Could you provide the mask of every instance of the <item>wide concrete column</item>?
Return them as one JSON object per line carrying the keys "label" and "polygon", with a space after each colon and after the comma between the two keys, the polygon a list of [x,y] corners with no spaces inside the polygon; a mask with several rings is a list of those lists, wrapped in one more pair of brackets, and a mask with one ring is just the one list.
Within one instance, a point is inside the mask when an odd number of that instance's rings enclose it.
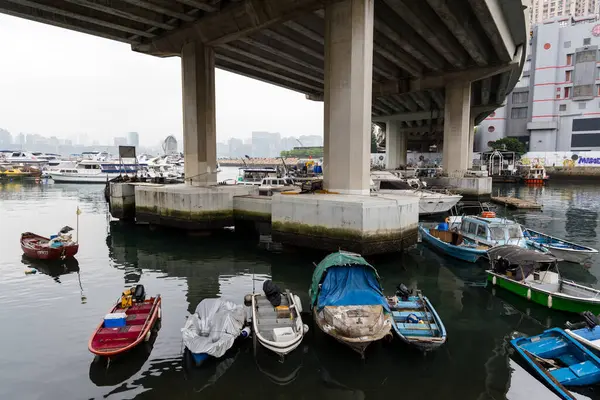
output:
{"label": "wide concrete column", "polygon": [[216,183],[217,179],[215,170],[217,165],[216,156],[216,122],[215,99],[215,71],[214,50],[200,43],[191,42],[184,45],[181,53],[182,65],[183,121],[185,168],[185,181],[187,185],[202,186]]}
{"label": "wide concrete column", "polygon": [[470,115],[469,120],[469,127],[468,158],[467,168],[472,168],[473,166],[473,155],[475,127],[475,117]]}
{"label": "wide concrete column", "polygon": [[469,131],[471,120],[470,115],[471,93],[471,86],[470,82],[455,81],[447,85],[445,89],[444,135],[443,156],[443,164],[444,172],[450,175],[455,175],[466,172],[468,166],[469,150]]}
{"label": "wide concrete column", "polygon": [[407,142],[408,136],[406,132],[400,132],[400,121],[386,121],[386,169],[396,169],[400,166],[405,166],[407,161]]}
{"label": "wide concrete column", "polygon": [[324,136],[324,188],[330,191],[346,194],[369,194],[370,170],[370,150],[373,44],[374,0],[346,0],[327,4],[325,10],[325,31]]}

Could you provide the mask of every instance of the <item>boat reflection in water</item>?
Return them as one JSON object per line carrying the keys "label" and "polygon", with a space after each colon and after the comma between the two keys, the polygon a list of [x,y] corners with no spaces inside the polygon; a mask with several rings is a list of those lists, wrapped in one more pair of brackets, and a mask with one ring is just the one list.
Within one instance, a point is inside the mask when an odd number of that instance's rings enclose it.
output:
{"label": "boat reflection in water", "polygon": [[233,366],[237,358],[243,353],[248,353],[247,341],[239,342],[239,341],[221,357],[217,358],[212,357],[203,362],[200,367],[196,367],[192,356],[189,350],[185,348],[182,358],[182,365],[185,379],[192,385],[193,392],[199,393],[210,387],[214,386],[219,379]]}
{"label": "boat reflection in water", "polygon": [[156,327],[152,330],[152,334],[149,340],[140,344],[121,357],[109,360],[105,357],[94,357],[89,369],[89,379],[97,386],[115,386],[120,384],[139,372],[148,359],[151,353],[158,335],[160,328],[161,321],[158,319]]}
{"label": "boat reflection in water", "polygon": [[79,263],[76,258],[69,258],[62,260],[40,260],[32,259],[23,255],[21,259],[22,264],[28,267],[33,268],[40,272],[53,278],[55,282],[61,284],[60,276],[72,273],[76,273],[80,272]]}

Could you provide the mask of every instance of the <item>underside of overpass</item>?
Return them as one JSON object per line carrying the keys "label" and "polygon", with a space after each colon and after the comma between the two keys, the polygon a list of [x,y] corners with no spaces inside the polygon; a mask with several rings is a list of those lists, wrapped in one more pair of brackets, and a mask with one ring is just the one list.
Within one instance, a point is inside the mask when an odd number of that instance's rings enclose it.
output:
{"label": "underside of overpass", "polygon": [[[309,99],[322,100],[324,91],[325,34],[324,5],[333,1],[297,0],[28,0],[0,0],[0,12],[131,44],[133,50],[157,56],[179,56],[185,43],[196,39],[216,48],[215,63],[217,67],[306,94]],[[390,118],[400,121],[400,128],[412,132],[441,132],[446,84],[456,78],[472,81],[472,110],[477,123],[500,105],[518,78],[520,59],[515,59],[518,45],[525,42],[523,5],[521,0],[375,0],[372,115],[375,121],[384,121]]]}

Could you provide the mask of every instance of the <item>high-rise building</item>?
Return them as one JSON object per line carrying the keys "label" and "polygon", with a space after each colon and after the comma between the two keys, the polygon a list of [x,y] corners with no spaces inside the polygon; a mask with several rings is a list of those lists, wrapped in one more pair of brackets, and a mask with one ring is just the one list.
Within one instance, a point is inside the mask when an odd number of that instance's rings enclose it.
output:
{"label": "high-rise building", "polygon": [[164,154],[169,155],[173,155],[178,153],[178,144],[176,139],[174,136],[170,135],[164,141],[162,147]]}
{"label": "high-rise building", "polygon": [[1,128],[0,129],[0,147],[4,149],[5,148],[9,148],[12,144],[12,135],[8,131]]}
{"label": "high-rise building", "polygon": [[281,136],[279,133],[261,132],[252,132],[252,157],[277,157],[280,155],[281,147]]}
{"label": "high-rise building", "polygon": [[586,16],[591,14],[595,15],[599,15],[600,0],[532,0],[532,4],[530,10],[531,24],[537,24],[555,17],[566,16]]}
{"label": "high-rise building", "polygon": [[132,146],[138,147],[139,145],[139,134],[136,132],[129,132],[127,135],[127,145]]}
{"label": "high-rise building", "polygon": [[115,137],[113,140],[114,147],[115,146],[124,146],[128,145],[128,141],[127,138],[123,137]]}
{"label": "high-rise building", "polygon": [[475,137],[477,151],[489,150],[487,143],[505,137],[514,137],[527,144],[529,151],[538,152],[600,150],[600,67],[599,63],[600,35],[600,23],[594,15],[586,17],[570,17],[565,25],[559,18],[533,27],[530,49],[521,79],[506,99],[506,105],[494,112],[481,123]]}

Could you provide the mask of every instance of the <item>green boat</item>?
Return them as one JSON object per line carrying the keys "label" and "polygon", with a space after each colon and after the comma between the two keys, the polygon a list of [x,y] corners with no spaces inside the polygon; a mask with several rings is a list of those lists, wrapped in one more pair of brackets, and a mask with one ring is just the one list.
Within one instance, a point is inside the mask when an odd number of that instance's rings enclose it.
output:
{"label": "green boat", "polygon": [[550,254],[535,251],[515,246],[506,245],[493,248],[488,251],[491,268],[487,271],[487,281],[494,287],[501,287],[531,301],[552,309],[576,313],[580,313],[584,311],[590,311],[595,314],[600,314],[600,291],[562,278],[558,269],[558,259]]}

